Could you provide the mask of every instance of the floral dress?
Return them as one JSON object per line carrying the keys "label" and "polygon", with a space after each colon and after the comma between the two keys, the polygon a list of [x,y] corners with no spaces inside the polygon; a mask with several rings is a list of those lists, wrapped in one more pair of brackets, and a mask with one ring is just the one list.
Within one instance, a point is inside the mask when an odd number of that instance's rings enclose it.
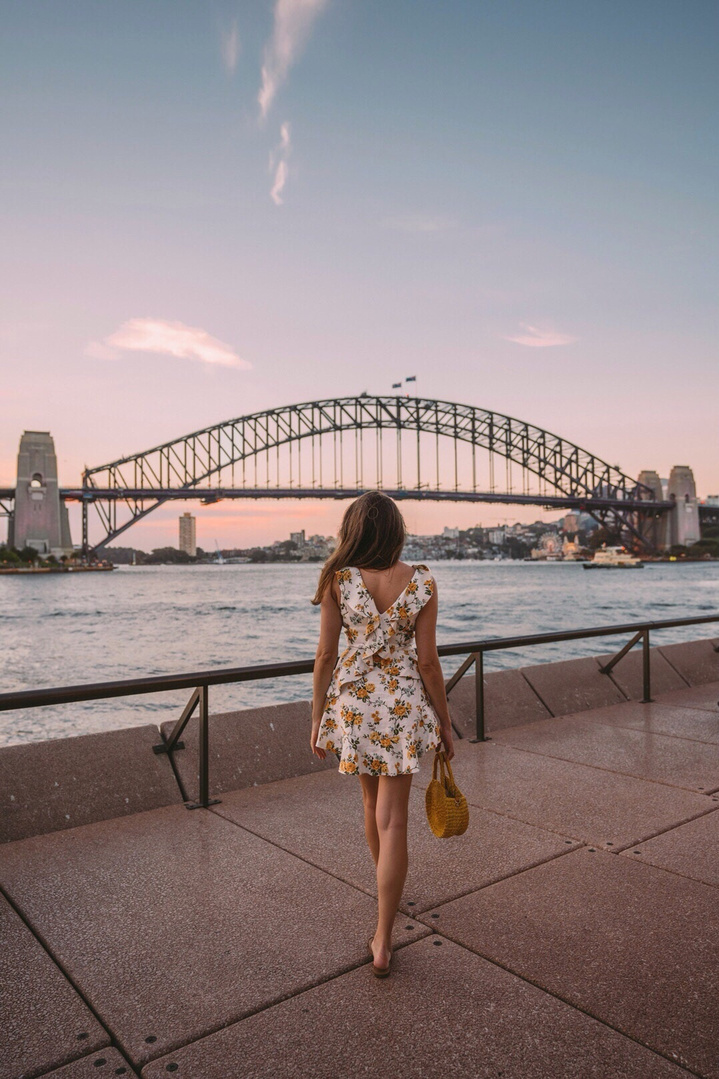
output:
{"label": "floral dress", "polygon": [[397,775],[417,772],[422,753],[441,745],[439,720],[420,678],[414,639],[416,617],[434,591],[434,581],[426,565],[415,565],[412,579],[392,606],[380,613],[357,568],[349,567],[336,571],[347,646],[338,658],[327,693],[316,745],[336,754],[339,760],[339,771],[348,774]]}

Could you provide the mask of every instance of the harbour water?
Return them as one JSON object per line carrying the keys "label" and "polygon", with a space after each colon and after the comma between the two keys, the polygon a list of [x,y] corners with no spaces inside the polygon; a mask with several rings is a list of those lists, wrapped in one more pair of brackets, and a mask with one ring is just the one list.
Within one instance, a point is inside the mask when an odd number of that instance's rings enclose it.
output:
{"label": "harbour water", "polygon": [[[320,568],[317,564],[121,567],[112,574],[60,575],[0,579],[0,692],[311,658],[316,646],[320,610],[310,604]],[[437,640],[445,643],[648,620],[719,614],[719,564],[647,564],[640,570],[610,570],[588,574],[579,563],[469,562],[431,562],[438,585],[440,605]],[[183,691],[0,713],[0,745],[165,721],[178,715],[189,695]],[[310,697],[311,677],[304,676],[210,688],[211,711],[215,712]],[[488,670],[618,650],[625,639],[601,638],[492,654],[486,661]],[[665,630],[652,636],[653,645],[719,634],[719,624]],[[462,660],[453,658],[444,667],[449,675]]]}

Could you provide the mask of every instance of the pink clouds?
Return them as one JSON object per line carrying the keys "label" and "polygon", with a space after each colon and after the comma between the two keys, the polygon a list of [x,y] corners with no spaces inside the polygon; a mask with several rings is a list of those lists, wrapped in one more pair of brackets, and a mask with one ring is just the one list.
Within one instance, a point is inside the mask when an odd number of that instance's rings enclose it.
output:
{"label": "pink clouds", "polygon": [[571,344],[577,341],[576,337],[561,333],[547,326],[534,326],[524,323],[520,323],[521,328],[526,333],[512,336],[505,336],[504,339],[514,343],[530,347],[550,347]]}
{"label": "pink clouds", "polygon": [[124,323],[113,333],[99,342],[90,342],[84,352],[92,358],[104,360],[116,359],[122,351],[150,352],[198,361],[207,364],[248,370],[252,365],[238,355],[231,346],[212,336],[201,328],[187,326],[180,322],[149,318],[133,318]]}

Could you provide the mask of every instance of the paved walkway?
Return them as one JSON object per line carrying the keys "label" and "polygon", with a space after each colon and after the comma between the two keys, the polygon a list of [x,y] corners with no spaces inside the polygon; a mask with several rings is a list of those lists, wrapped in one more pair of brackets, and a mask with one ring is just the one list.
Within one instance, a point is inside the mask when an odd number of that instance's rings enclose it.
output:
{"label": "paved walkway", "polygon": [[689,1074],[719,1079],[719,683],[664,694],[649,706],[630,702],[497,731],[487,743],[459,742],[453,768],[472,806],[467,834],[444,842],[431,835],[422,807],[430,761],[415,779],[411,796],[410,869],[396,926],[393,974],[386,980],[372,978],[366,946],[376,913],[374,868],[364,841],[358,781],[331,770],[225,794],[213,809],[192,811],[176,805],[10,843],[0,849],[3,1011],[0,1079],[53,1075],[57,1079],[142,1075],[146,1079],[334,1079],[383,1074],[416,1079],[498,1077],[505,1079],[678,1079]]}

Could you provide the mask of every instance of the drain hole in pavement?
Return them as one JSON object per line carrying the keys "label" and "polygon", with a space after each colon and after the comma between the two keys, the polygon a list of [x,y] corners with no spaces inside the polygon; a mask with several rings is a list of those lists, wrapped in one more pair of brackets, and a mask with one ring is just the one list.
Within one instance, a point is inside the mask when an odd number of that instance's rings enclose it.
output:
{"label": "drain hole in pavement", "polygon": [[173,1063],[168,1064],[166,1067],[166,1071],[171,1072],[177,1071],[179,1067],[179,1065],[173,1062]]}
{"label": "drain hole in pavement", "polygon": [[405,929],[410,930],[414,928],[413,924],[407,924],[405,927]]}
{"label": "drain hole in pavement", "polygon": [[407,905],[411,906],[416,905],[415,901],[408,901]]}
{"label": "drain hole in pavement", "polygon": [[77,1034],[77,1040],[83,1040],[88,1038],[90,1033],[84,1032]]}
{"label": "drain hole in pavement", "polygon": [[596,850],[596,848],[590,847],[587,849],[591,852],[595,852]]}
{"label": "drain hole in pavement", "polygon": [[442,942],[441,940],[434,940],[433,943],[436,946],[441,946]]}
{"label": "drain hole in pavement", "polygon": [[632,852],[633,854],[640,855],[642,851],[636,850]]}
{"label": "drain hole in pavement", "polygon": [[612,846],[614,845],[613,842],[611,842],[607,841],[606,844],[608,846]]}
{"label": "drain hole in pavement", "polygon": [[119,1075],[123,1075],[127,1073],[127,1069],[125,1067],[121,1067],[116,1069],[114,1074]]}
{"label": "drain hole in pavement", "polygon": [[92,1062],[95,1067],[100,1067],[104,1066],[107,1062],[108,1061],[104,1058],[99,1058]]}
{"label": "drain hole in pavement", "polygon": [[145,1041],[146,1043],[151,1044],[157,1041],[157,1037],[153,1035],[145,1037]]}
{"label": "drain hole in pavement", "polygon": [[565,844],[571,844],[572,842],[572,840],[567,839],[566,841],[565,839]]}
{"label": "drain hole in pavement", "polygon": [[431,918],[436,919],[439,917],[439,914],[435,913],[433,914],[431,914]]}

